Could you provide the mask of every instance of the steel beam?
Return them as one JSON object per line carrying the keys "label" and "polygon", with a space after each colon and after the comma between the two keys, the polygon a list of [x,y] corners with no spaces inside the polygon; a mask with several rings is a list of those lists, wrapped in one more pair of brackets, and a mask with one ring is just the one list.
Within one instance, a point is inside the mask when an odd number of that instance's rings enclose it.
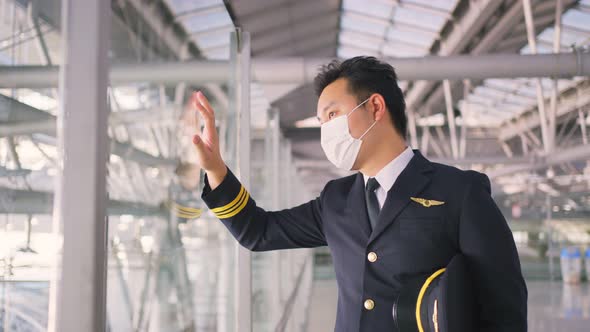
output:
{"label": "steel beam", "polygon": [[[506,37],[522,19],[522,13],[523,9],[521,0],[511,2],[502,16],[494,25],[482,38],[470,52],[471,55],[477,55],[490,53],[494,50],[498,51],[498,45],[504,42]],[[412,105],[421,109],[430,110],[436,108],[441,105],[444,97],[442,86],[436,87],[433,92],[428,93],[434,85],[428,82],[417,82],[414,86],[425,85],[427,86],[419,92],[414,88],[408,92],[406,100],[408,105]],[[550,1],[541,3],[535,7],[535,11],[546,11],[551,9],[554,4]],[[566,0],[564,7],[570,7],[574,2]],[[526,43],[526,34],[521,44]],[[426,94],[428,96],[423,103],[422,100]],[[513,49],[509,52],[496,52],[499,53],[512,53]],[[476,80],[472,84],[479,84]],[[486,22],[488,21],[482,18],[481,19]]]}
{"label": "steel beam", "polygon": [[[584,76],[590,75],[590,53],[563,53],[562,54],[528,55],[499,54],[493,55],[469,56],[456,56],[442,57],[430,56],[418,58],[409,58],[387,59],[397,69],[398,77],[402,80],[443,80],[497,78],[538,77],[561,77]],[[327,59],[314,59],[289,58],[285,59],[260,59],[254,60],[253,67],[254,78],[260,82],[269,83],[306,83],[311,82],[316,73],[319,65],[327,63]]]}
{"label": "steel beam", "polygon": [[[515,35],[514,28],[523,18],[522,12],[523,10],[521,1],[514,1],[507,7],[507,11],[475,47],[470,53],[473,55],[496,52],[494,53],[514,53],[518,47],[515,46],[511,49],[506,49],[504,45],[506,37]],[[424,102],[419,105],[420,109],[431,110],[440,110],[438,105],[442,105],[443,92],[441,87],[436,87],[434,91],[428,94]],[[551,1],[544,1],[536,4],[534,9],[535,13],[544,13],[545,17],[547,12],[552,12],[556,4]],[[576,1],[568,0],[563,0],[563,7],[566,9],[575,5]],[[543,23],[542,27],[545,28],[549,22],[539,22],[543,20],[535,20],[535,26],[540,27],[539,23]],[[524,38],[519,47],[525,44],[527,40],[526,34],[523,34]],[[521,23],[523,33],[526,28],[524,23]],[[482,83],[478,81],[473,81],[476,85]],[[551,19],[552,15],[547,16]]]}
{"label": "steel beam", "polygon": [[[512,174],[518,172],[532,171],[546,168],[550,166],[562,164],[574,161],[584,161],[590,159],[590,145],[582,145],[557,151],[545,156],[519,156],[513,157],[501,156],[479,157],[471,157],[461,158],[456,160],[451,158],[440,158],[434,157],[428,159],[434,162],[465,167],[470,167],[475,164],[490,166],[500,164],[505,165],[504,167],[496,170],[489,171],[487,174],[492,178]],[[298,168],[315,168],[332,169],[334,166],[325,160],[296,160],[294,165]]]}
{"label": "steel beam", "polygon": [[32,25],[35,31],[36,37],[36,44],[38,48],[41,55],[41,61],[46,65],[52,65],[51,57],[42,31],[41,32],[38,16],[38,0],[33,0],[29,2],[27,10],[28,21],[29,25]]}
{"label": "steel beam", "polygon": [[[442,56],[448,56],[461,53],[469,43],[485,25],[488,20],[498,9],[502,3],[501,1],[488,0],[484,2],[470,2],[474,7],[467,12],[455,26],[450,35],[440,42],[441,45],[438,54]],[[433,82],[416,82],[412,88],[407,93],[406,104],[417,109],[421,99],[433,86]]]}
{"label": "steel beam", "polygon": [[513,165],[490,171],[487,173],[490,178],[495,178],[501,176],[509,175],[520,172],[528,172],[547,168],[548,167],[574,161],[585,161],[590,159],[590,145],[581,145],[572,148],[557,150],[546,156],[539,156],[531,158],[529,162],[518,165],[519,164]]}
{"label": "steel beam", "polygon": [[[27,135],[40,133],[56,137],[57,121],[56,117],[50,114],[39,110],[11,98],[0,95],[0,137]],[[163,158],[155,156],[136,148],[128,143],[123,143],[111,140],[110,144],[111,148],[111,153],[119,156],[123,158],[132,160],[146,166],[175,166],[177,162],[175,160]],[[111,120],[112,124],[116,124],[130,120],[138,112],[145,112],[145,110],[115,113],[111,113]],[[151,113],[150,117],[158,117],[162,115]],[[140,121],[145,119],[147,117],[142,117]],[[168,108],[164,108],[163,112]]]}
{"label": "steel beam", "polygon": [[[538,113],[534,113],[529,116],[523,117],[516,120],[515,124],[510,123],[500,127],[499,138],[500,140],[505,141],[514,137],[522,133],[538,127],[541,121]],[[578,110],[580,108],[587,107],[590,103],[590,94],[588,93],[589,89],[584,89],[583,92],[576,93],[566,97],[563,97],[558,104],[556,115],[557,118]]]}
{"label": "steel beam", "polygon": [[[148,153],[138,149],[131,144],[111,141],[110,144],[112,154],[117,155],[125,159],[134,161],[145,166],[157,167],[160,166],[167,166],[174,167],[177,163],[175,160],[154,156]],[[42,133],[51,136],[55,136],[57,124],[55,120],[46,120],[42,121],[25,123],[13,123],[0,125],[0,137],[8,136],[29,135],[36,133]]]}
{"label": "steel beam", "polygon": [[[434,162],[452,165],[459,165],[469,167],[474,164],[487,165],[505,164],[506,165],[520,165],[529,162],[531,159],[527,157],[517,157],[495,156],[484,156],[480,157],[467,157],[458,159],[435,157],[428,157],[433,162]],[[327,160],[295,160],[295,166],[298,168],[309,168],[330,169],[335,167]],[[264,166],[260,163],[255,163],[254,166]]]}
{"label": "steel beam", "polygon": [[[187,62],[168,62],[121,64],[115,64],[111,65],[110,84],[114,86],[140,82],[149,82],[174,85],[180,82],[199,84],[210,83],[225,83],[229,78],[229,62],[220,60],[194,60]],[[55,66],[0,66],[0,88],[39,88],[56,87],[58,83],[58,77],[59,67]]]}
{"label": "steel beam", "polygon": [[[54,198],[54,193],[38,191],[24,190],[0,187],[0,201],[4,202],[9,204],[0,204],[0,214],[39,214],[48,215],[52,214]],[[158,206],[148,205],[141,203],[117,200],[109,200],[107,214],[111,216],[132,215],[139,217],[151,217],[155,216],[165,218],[169,217],[169,211],[165,210]],[[21,171],[30,173],[29,169]]]}
{"label": "steel beam", "polygon": [[[563,77],[590,76],[590,53],[580,51],[571,53],[526,55],[512,54],[494,54],[474,56],[460,55],[443,57],[431,56],[412,58],[385,59],[396,68],[400,80],[450,80],[499,78]],[[230,77],[229,62],[209,60],[207,61],[185,61],[187,62],[121,64],[113,65],[111,73],[111,84],[116,85],[137,82],[147,82],[174,85],[182,81],[195,84],[227,81]],[[252,60],[252,70],[253,80],[262,83],[293,83],[302,84],[312,82],[317,73],[318,68],[329,62],[331,58],[259,58]],[[0,88],[39,88],[56,86],[58,66],[0,66]]]}
{"label": "steel beam", "polygon": [[[55,117],[48,113],[40,110],[9,97],[0,94],[0,124],[9,123],[13,122],[14,123],[33,122],[35,121],[55,119]],[[1,136],[5,131],[0,131]]]}

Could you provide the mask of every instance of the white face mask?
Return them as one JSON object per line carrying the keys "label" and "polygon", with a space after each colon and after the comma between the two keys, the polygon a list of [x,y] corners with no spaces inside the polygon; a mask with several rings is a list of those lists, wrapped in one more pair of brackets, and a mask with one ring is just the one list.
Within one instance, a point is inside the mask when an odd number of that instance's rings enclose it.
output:
{"label": "white face mask", "polygon": [[378,121],[376,121],[357,139],[353,137],[350,133],[348,122],[348,118],[352,113],[369,100],[368,98],[353,109],[346,115],[328,121],[321,125],[321,145],[329,161],[333,163],[338,168],[345,170],[351,170],[356,160],[362,144],[362,139]]}

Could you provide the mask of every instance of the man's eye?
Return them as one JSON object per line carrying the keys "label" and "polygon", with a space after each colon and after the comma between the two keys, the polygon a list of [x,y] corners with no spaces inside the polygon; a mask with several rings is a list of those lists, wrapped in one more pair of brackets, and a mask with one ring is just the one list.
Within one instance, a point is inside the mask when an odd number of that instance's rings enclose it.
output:
{"label": "man's eye", "polygon": [[333,112],[329,112],[328,116],[330,120],[331,119],[333,118],[334,115],[335,117],[336,112],[332,111]]}

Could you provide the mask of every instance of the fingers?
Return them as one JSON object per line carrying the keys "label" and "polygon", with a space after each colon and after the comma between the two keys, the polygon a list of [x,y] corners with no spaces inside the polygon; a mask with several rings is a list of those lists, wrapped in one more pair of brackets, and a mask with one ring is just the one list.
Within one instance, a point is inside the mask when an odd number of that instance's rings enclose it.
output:
{"label": "fingers", "polygon": [[193,105],[203,118],[205,127],[202,133],[194,135],[192,141],[196,148],[197,156],[202,168],[206,170],[213,168],[217,168],[221,165],[225,165],[222,160],[219,150],[219,143],[217,131],[215,125],[215,119],[214,112],[206,97],[199,91],[193,94],[192,99]]}
{"label": "fingers", "polygon": [[[196,97],[194,101],[194,105],[202,116],[204,117],[205,127],[206,131],[211,134],[213,139],[216,139],[217,135],[215,124],[215,120],[214,113],[205,96],[204,96],[200,91],[196,93]],[[202,103],[206,103],[208,107]]]}
{"label": "fingers", "polygon": [[193,143],[197,148],[199,151],[204,152],[206,148],[205,144],[201,137],[198,134],[193,136]]}
{"label": "fingers", "polygon": [[200,91],[198,91],[196,96],[198,100],[205,108],[208,112],[210,112],[213,117],[214,117],[214,111],[205,95]]}
{"label": "fingers", "polygon": [[[197,111],[200,111],[194,113],[195,117],[195,124],[197,125],[197,129],[200,128],[199,124],[200,122],[198,113],[201,113],[198,106],[196,105],[198,104],[197,99],[197,95],[194,91],[193,94],[192,93],[191,98],[190,105],[197,109]],[[203,117],[204,118],[205,118],[204,114]]]}

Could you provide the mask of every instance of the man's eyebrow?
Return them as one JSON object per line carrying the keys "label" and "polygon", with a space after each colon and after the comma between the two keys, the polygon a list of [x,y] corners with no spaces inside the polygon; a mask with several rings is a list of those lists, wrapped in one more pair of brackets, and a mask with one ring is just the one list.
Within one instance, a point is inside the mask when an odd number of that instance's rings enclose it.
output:
{"label": "man's eyebrow", "polygon": [[337,102],[333,101],[331,102],[327,105],[326,105],[322,111],[322,113],[327,111],[327,109],[334,105]]}

